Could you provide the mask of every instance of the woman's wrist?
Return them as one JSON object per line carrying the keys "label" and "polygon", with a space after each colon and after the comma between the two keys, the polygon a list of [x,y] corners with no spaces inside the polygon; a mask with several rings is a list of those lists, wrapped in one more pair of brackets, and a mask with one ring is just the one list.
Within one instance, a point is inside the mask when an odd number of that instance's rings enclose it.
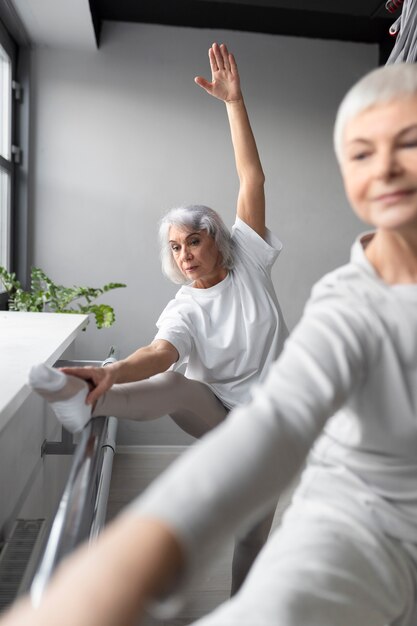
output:
{"label": "woman's wrist", "polygon": [[118,361],[110,365],[106,366],[106,371],[107,369],[110,373],[112,380],[112,384],[116,384],[124,381],[120,380],[123,366],[123,361]]}
{"label": "woman's wrist", "polygon": [[244,106],[244,101],[243,96],[241,93],[240,96],[233,98],[234,99],[225,100],[225,104],[228,106],[235,107]]}

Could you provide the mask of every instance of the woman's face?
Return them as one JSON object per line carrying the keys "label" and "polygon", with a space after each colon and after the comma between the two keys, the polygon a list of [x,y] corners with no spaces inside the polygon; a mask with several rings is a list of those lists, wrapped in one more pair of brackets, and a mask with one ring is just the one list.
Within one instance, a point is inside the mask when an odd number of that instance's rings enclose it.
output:
{"label": "woman's face", "polygon": [[169,233],[169,242],[174,260],[183,275],[189,280],[194,281],[194,287],[206,288],[218,283],[224,278],[227,272],[221,265],[221,256],[216,246],[214,239],[204,230],[194,231],[191,229],[184,227],[171,226]]}
{"label": "woman's face", "polygon": [[356,213],[363,221],[380,229],[400,231],[412,228],[417,232],[417,96],[409,96],[371,107],[365,110],[347,122],[343,137],[342,174],[347,195]]}

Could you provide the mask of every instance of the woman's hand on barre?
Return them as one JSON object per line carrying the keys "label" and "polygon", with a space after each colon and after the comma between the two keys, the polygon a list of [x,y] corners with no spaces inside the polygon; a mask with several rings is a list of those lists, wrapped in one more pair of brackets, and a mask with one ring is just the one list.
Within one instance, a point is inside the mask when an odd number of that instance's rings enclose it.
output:
{"label": "woman's hand on barre", "polygon": [[210,82],[201,76],[198,76],[194,79],[196,83],[211,95],[225,102],[234,102],[242,99],[238,69],[233,54],[230,54],[225,44],[219,45],[215,42],[209,50],[209,57],[212,76],[212,81]]}

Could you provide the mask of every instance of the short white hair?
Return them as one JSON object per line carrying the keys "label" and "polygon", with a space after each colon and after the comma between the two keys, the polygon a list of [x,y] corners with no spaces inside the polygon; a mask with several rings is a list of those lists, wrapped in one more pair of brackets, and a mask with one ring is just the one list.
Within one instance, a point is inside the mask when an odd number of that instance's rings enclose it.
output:
{"label": "short white hair", "polygon": [[179,284],[185,284],[189,283],[178,267],[173,256],[171,248],[169,244],[169,232],[171,227],[174,226],[181,228],[190,228],[194,231],[206,230],[210,236],[212,236],[222,259],[221,264],[225,269],[232,269],[234,265],[233,245],[230,233],[218,213],[209,207],[202,205],[189,205],[170,209],[160,222],[159,230],[160,252],[163,273],[173,282]]}
{"label": "short white hair", "polygon": [[347,92],[338,109],[334,129],[334,147],[339,163],[342,159],[343,143],[343,136],[347,122],[363,111],[373,106],[403,97],[417,95],[417,63],[397,63],[380,67],[370,72],[361,79]]}

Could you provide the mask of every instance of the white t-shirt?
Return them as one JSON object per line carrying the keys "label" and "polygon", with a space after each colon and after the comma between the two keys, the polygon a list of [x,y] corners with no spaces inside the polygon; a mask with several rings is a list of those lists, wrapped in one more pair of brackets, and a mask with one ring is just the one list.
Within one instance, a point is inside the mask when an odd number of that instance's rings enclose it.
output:
{"label": "white t-shirt", "polygon": [[158,332],[154,338],[167,340],[177,349],[179,356],[175,368],[187,363],[185,375],[189,378],[203,382],[209,386],[227,408],[249,401],[250,386],[264,379],[270,364],[275,361],[283,346],[287,332],[271,279],[271,268],[282,248],[281,242],[268,230],[264,240],[244,222],[237,217],[232,233],[235,258],[235,265],[223,281],[208,289],[199,289],[184,285],[168,304],[157,321]]}

